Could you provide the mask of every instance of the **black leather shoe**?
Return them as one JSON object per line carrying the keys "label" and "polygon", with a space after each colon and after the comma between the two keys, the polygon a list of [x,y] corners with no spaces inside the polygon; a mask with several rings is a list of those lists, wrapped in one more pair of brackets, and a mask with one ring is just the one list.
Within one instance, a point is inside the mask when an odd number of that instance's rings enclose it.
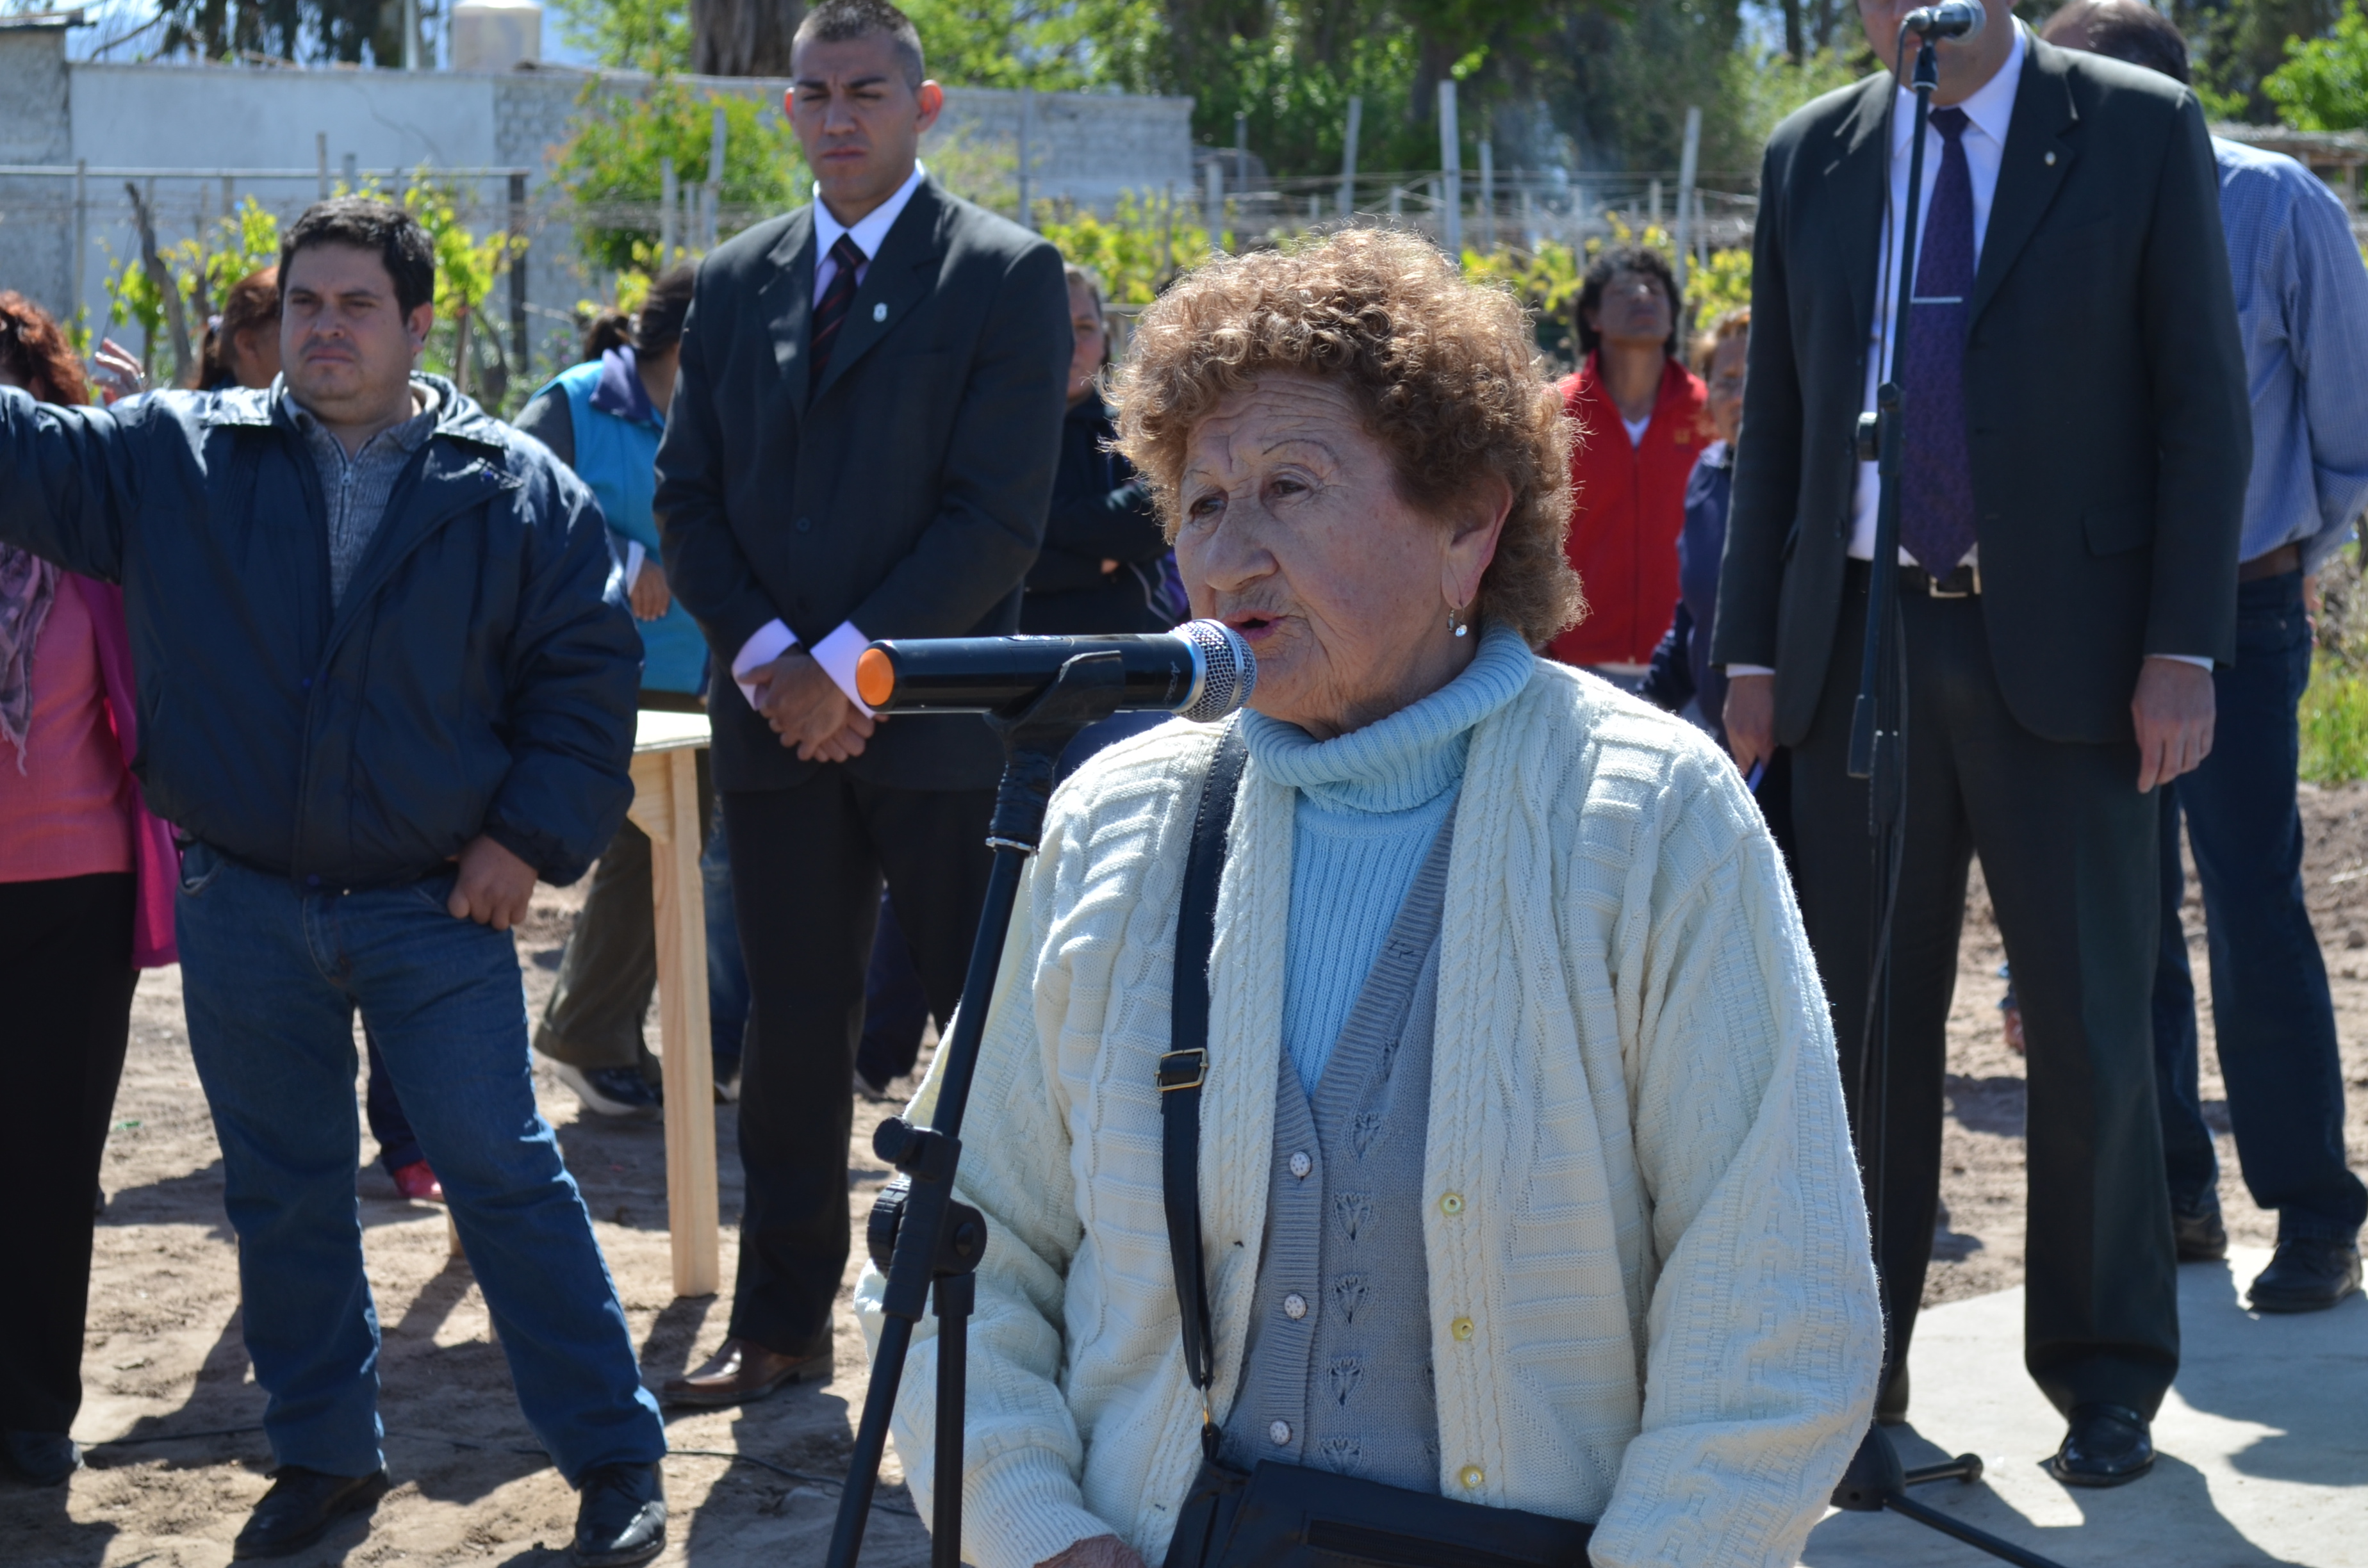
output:
{"label": "black leather shoe", "polygon": [[0,1433],[0,1464],[18,1478],[35,1486],[51,1486],[63,1483],[82,1464],[81,1451],[72,1438],[64,1433],[10,1430]]}
{"label": "black leather shoe", "polygon": [[1907,1421],[1910,1392],[1908,1366],[1903,1361],[1894,1370],[1879,1390],[1874,1410],[1876,1423],[1885,1426],[1902,1425]]}
{"label": "black leather shoe", "polygon": [[572,1557],[578,1568],[624,1568],[647,1562],[661,1553],[666,1542],[666,1508],[657,1465],[616,1464],[594,1468],[583,1479]]}
{"label": "black leather shoe", "polygon": [[2066,1485],[2101,1488],[2123,1485],[2147,1473],[2156,1460],[2147,1420],[2126,1407],[2105,1403],[2075,1405],[2066,1439],[2044,1467],[2055,1479]]}
{"label": "black leather shoe", "polygon": [[336,1476],[292,1465],[273,1471],[273,1486],[257,1505],[233,1543],[233,1557],[240,1560],[277,1558],[295,1553],[317,1542],[345,1517],[370,1510],[388,1489],[388,1477],[383,1469],[361,1477]]}
{"label": "black leather shoe", "polygon": [[2183,1211],[2174,1204],[2172,1214],[2177,1262],[2181,1263],[2220,1261],[2226,1256],[2227,1237],[2216,1195],[2207,1195],[2203,1206],[2193,1212]]}
{"label": "black leather shoe", "polygon": [[2254,1310],[2265,1312],[2301,1312],[2329,1309],[2362,1286],[2362,1258],[2355,1244],[2329,1240],[2301,1238],[2280,1241],[2271,1263],[2248,1288],[2248,1301]]}

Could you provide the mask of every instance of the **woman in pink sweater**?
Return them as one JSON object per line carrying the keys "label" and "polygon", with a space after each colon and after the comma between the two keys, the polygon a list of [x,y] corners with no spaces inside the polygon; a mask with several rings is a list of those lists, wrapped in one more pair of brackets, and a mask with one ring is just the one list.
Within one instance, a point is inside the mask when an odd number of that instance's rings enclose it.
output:
{"label": "woman in pink sweater", "polygon": [[[21,551],[0,544],[0,994],[12,998],[0,1056],[11,1090],[0,1099],[0,1187],[14,1202],[11,1285],[0,1293],[0,1466],[34,1484],[62,1483],[81,1462],[68,1430],[81,1403],[79,1376],[99,1167],[126,1047],[130,1006],[139,969],[174,963],[172,893],[178,860],[168,829],[147,812],[129,767],[138,749],[131,673],[120,591],[62,572]],[[18,294],[0,291],[0,381],[54,403],[88,401],[84,371],[53,320]]]}

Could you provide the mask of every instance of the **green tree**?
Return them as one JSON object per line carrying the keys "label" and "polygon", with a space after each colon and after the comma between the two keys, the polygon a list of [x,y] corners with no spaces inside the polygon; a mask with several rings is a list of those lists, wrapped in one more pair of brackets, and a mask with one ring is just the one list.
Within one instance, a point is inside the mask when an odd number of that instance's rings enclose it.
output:
{"label": "green tree", "polygon": [[605,270],[650,270],[658,264],[663,160],[671,158],[679,178],[688,182],[705,178],[716,109],[723,109],[726,131],[719,225],[727,231],[804,202],[811,182],[796,141],[780,109],[743,93],[700,91],[677,78],[662,78],[643,96],[622,86],[589,82],[581,97],[573,135],[560,147],[553,176],[570,194],[578,210],[576,239],[585,256]]}
{"label": "green tree", "polygon": [[654,73],[685,70],[690,62],[692,29],[686,0],[554,0],[562,37],[571,47],[584,51],[603,66],[645,70]]}
{"label": "green tree", "polygon": [[2262,93],[2276,106],[2283,122],[2305,131],[2341,131],[2368,126],[2368,17],[2363,17],[2358,0],[2345,0],[2330,36],[2307,40],[2289,37],[2284,43],[2285,62],[2261,80]]}

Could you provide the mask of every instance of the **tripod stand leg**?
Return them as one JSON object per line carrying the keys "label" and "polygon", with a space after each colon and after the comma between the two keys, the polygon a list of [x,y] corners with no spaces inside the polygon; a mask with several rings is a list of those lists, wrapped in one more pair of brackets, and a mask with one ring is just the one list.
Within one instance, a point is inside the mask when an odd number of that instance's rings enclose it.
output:
{"label": "tripod stand leg", "polygon": [[974,1275],[940,1275],[935,1282],[933,1310],[939,1323],[936,1389],[936,1420],[932,1512],[932,1568],[962,1568],[961,1547],[967,1323],[974,1303]]}
{"label": "tripod stand leg", "polygon": [[1937,1464],[1908,1469],[1903,1474],[1903,1485],[1913,1486],[1940,1481],[1955,1480],[1969,1483],[1979,1483],[1984,1473],[1984,1465],[1979,1456],[1970,1453],[1958,1455],[1952,1460]]}
{"label": "tripod stand leg", "polygon": [[2061,1568],[2052,1560],[2031,1552],[1902,1494],[1895,1494],[1885,1499],[1886,1507],[2020,1568]]}

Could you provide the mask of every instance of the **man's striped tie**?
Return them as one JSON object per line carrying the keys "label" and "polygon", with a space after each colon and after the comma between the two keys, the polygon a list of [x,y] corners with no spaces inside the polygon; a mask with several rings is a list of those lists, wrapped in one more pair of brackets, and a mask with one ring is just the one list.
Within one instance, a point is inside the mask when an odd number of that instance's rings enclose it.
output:
{"label": "man's striped tie", "polygon": [[825,375],[835,343],[858,288],[858,272],[869,259],[848,233],[842,233],[828,254],[837,269],[812,318],[809,388],[818,390]]}

